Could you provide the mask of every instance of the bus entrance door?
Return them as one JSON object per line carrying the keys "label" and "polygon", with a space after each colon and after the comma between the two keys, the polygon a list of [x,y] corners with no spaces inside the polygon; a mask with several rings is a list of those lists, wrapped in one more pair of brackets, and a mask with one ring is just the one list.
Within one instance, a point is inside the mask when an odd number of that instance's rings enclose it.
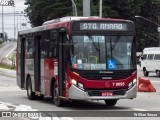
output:
{"label": "bus entrance door", "polygon": [[35,75],[34,73],[35,86],[35,90],[36,92],[40,92],[40,59],[41,61],[40,56],[40,42],[41,36],[35,36],[34,42],[35,46],[34,44],[35,48],[34,61],[34,71]]}
{"label": "bus entrance door", "polygon": [[19,50],[20,48],[20,54],[19,61],[20,61],[18,66],[20,67],[19,71],[20,75],[20,79],[18,79],[17,83],[19,87],[20,85],[20,88],[24,88],[25,78],[25,48],[24,50],[25,46],[24,48],[25,44],[25,38],[21,38],[19,42],[20,46]]}
{"label": "bus entrance door", "polygon": [[66,36],[66,32],[62,31],[63,32],[59,32],[59,40],[60,40],[59,44],[58,59],[58,77],[59,83],[58,81],[59,89],[59,96],[63,96],[64,85],[65,77],[66,70],[65,61],[65,48],[64,50],[65,44],[64,46],[66,37],[64,36]]}

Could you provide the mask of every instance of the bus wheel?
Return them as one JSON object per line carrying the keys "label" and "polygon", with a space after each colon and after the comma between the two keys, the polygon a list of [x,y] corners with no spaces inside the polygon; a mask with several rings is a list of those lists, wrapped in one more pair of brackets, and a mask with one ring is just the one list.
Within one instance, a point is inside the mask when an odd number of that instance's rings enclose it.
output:
{"label": "bus wheel", "polygon": [[143,72],[144,76],[148,76],[149,74],[149,73],[144,67]]}
{"label": "bus wheel", "polygon": [[115,105],[117,102],[117,100],[105,100],[106,106],[115,106]]}
{"label": "bus wheel", "polygon": [[53,99],[56,106],[60,107],[64,105],[64,101],[63,100],[59,98],[59,92],[58,87],[56,81],[54,84],[53,92],[53,96],[55,96],[51,98]]}
{"label": "bus wheel", "polygon": [[29,100],[31,100],[35,99],[35,94],[32,90],[31,78],[29,76],[27,83],[27,95]]}

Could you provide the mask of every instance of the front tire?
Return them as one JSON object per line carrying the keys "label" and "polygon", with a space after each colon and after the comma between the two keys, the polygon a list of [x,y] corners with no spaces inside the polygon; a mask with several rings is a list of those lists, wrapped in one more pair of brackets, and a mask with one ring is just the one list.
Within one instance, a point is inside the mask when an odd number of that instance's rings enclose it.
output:
{"label": "front tire", "polygon": [[63,100],[59,98],[59,91],[57,83],[55,81],[53,89],[52,93],[53,91],[52,98],[53,100],[55,105],[58,107],[60,107],[64,106],[64,102],[66,101],[63,101]]}
{"label": "front tire", "polygon": [[104,100],[106,104],[106,106],[115,106],[117,102],[117,100]]}
{"label": "front tire", "polygon": [[29,100],[31,100],[35,99],[35,94],[32,90],[31,78],[29,77],[27,81],[27,95]]}
{"label": "front tire", "polygon": [[36,96],[36,99],[39,100],[43,100],[44,99],[44,95],[40,95],[42,96]]}

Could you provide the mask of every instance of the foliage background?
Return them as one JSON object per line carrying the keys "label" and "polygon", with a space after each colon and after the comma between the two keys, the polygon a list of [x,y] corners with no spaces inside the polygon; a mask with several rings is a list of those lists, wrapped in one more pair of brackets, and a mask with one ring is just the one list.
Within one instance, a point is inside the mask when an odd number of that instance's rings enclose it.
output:
{"label": "foliage background", "polygon": [[[103,17],[117,18],[120,19],[126,19],[134,21],[136,28],[137,49],[137,51],[142,51],[144,47],[155,47],[160,46],[160,42],[159,35],[157,31],[157,27],[156,25],[141,18],[135,18],[135,14],[136,15],[142,16],[156,23],[160,23],[160,0],[103,0]],[[42,25],[45,21],[53,19],[60,18],[66,16],[72,16],[73,12],[72,11],[72,4],[71,0],[26,0],[25,4],[29,6],[26,9],[26,11],[30,20],[32,27],[38,26]],[[90,0],[91,2],[91,16],[99,16],[99,0]],[[77,7],[78,12],[78,16],[82,16],[83,14],[83,0],[75,0]]]}

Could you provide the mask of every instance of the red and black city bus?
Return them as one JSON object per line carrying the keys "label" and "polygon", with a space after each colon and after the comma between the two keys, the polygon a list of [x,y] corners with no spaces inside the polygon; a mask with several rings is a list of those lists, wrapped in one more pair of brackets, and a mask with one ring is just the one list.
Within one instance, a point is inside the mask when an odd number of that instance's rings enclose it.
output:
{"label": "red and black city bus", "polygon": [[28,30],[20,31],[18,36],[17,63],[17,83],[20,88],[27,90],[27,95],[29,99],[42,98],[45,96],[52,96],[53,102],[58,106],[62,106],[65,100],[104,100],[107,105],[112,106],[116,104],[118,99],[132,99],[136,97],[137,93],[137,85],[136,50],[135,31],[134,24],[132,21],[120,19],[103,18],[93,17],[65,17],[63,18],[57,19],[45,22],[42,26],[36,27]]}

